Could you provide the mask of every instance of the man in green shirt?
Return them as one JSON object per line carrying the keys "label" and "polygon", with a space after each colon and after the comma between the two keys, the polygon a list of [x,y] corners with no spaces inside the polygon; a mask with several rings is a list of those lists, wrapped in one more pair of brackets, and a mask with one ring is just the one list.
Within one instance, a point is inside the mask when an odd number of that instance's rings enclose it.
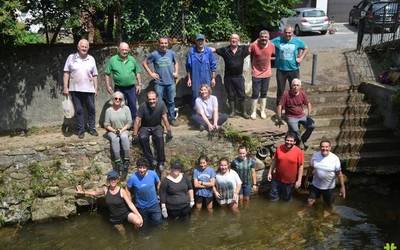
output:
{"label": "man in green shirt", "polygon": [[130,50],[129,46],[126,42],[121,42],[118,49],[118,53],[110,58],[107,63],[105,71],[106,77],[106,85],[107,91],[110,95],[114,92],[111,86],[111,77],[114,83],[114,91],[119,91],[123,93],[125,99],[128,103],[128,107],[130,108],[132,119],[135,119],[137,110],[136,106],[136,102],[137,98],[136,95],[140,93],[142,84],[141,78],[140,74],[141,70],[140,66],[137,62],[134,57],[129,54]]}

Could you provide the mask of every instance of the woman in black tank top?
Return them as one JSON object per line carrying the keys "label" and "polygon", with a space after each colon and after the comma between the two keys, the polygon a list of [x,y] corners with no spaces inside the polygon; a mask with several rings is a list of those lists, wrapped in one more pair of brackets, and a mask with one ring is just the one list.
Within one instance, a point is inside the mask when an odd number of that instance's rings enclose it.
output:
{"label": "woman in black tank top", "polygon": [[78,185],[76,193],[79,194],[97,196],[105,196],[105,200],[110,214],[110,221],[119,231],[123,232],[124,228],[122,227],[123,222],[127,221],[132,224],[137,228],[139,228],[143,225],[143,221],[142,217],[132,202],[130,198],[126,193],[126,191],[119,186],[119,173],[113,170],[107,174],[107,178],[108,186],[102,190],[96,191],[85,191],[81,189]]}

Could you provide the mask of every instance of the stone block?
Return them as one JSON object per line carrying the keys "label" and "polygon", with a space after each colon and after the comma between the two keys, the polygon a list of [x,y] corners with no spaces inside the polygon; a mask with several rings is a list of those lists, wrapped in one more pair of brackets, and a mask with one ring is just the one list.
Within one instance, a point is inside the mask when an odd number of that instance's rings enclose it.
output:
{"label": "stone block", "polygon": [[67,200],[63,197],[59,196],[55,196],[57,197],[40,198],[34,199],[31,209],[32,221],[41,221],[53,218],[67,218],[69,215],[76,214],[76,207],[71,200]]}

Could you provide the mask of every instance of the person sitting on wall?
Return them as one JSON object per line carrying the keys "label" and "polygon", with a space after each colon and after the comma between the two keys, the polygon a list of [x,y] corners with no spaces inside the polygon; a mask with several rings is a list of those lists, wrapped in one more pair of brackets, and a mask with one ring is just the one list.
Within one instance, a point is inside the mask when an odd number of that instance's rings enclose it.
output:
{"label": "person sitting on wall", "polygon": [[[298,78],[293,79],[293,80],[289,91],[285,91],[283,95],[280,100],[277,110],[278,122],[281,123],[282,118],[282,110],[285,110],[285,114],[287,118],[288,128],[289,132],[296,134],[296,144],[302,148],[307,149],[306,141],[308,140],[312,133],[315,127],[314,122],[310,115],[312,108],[307,96],[301,87],[301,82]],[[300,133],[299,126],[300,124],[304,125],[306,129],[302,136]],[[304,110],[304,106],[307,106],[307,116],[304,111]]]}
{"label": "person sitting on wall", "polygon": [[[160,176],[164,168],[165,157],[164,144],[162,121],[167,129],[167,140],[172,140],[172,132],[168,121],[166,104],[158,98],[155,91],[149,91],[147,94],[147,101],[140,106],[135,120],[133,134],[133,143],[139,142],[145,157],[151,165],[153,169],[156,165],[156,170]],[[156,155],[157,159],[155,159],[150,147],[150,136],[152,136],[152,140],[155,145]]]}
{"label": "person sitting on wall", "polygon": [[219,113],[218,108],[218,101],[216,96],[211,95],[212,91],[210,86],[206,84],[202,84],[200,88],[200,96],[196,98],[195,105],[195,109],[196,113],[192,115],[192,119],[195,125],[202,130],[206,129],[209,131],[217,130],[228,118],[227,114],[223,113]]}
{"label": "person sitting on wall", "polygon": [[119,174],[116,170],[111,170],[107,175],[107,186],[100,190],[92,191],[88,191],[84,190],[81,186],[76,186],[76,194],[86,195],[93,196],[105,196],[105,201],[109,211],[110,215],[110,221],[114,226],[121,234],[125,235],[125,231],[123,223],[127,221],[135,226],[135,228],[139,228],[143,226],[143,221],[142,217],[131,200],[129,195],[126,192],[126,191],[119,186]]}
{"label": "person sitting on wall", "polygon": [[[105,119],[104,126],[107,131],[107,135],[111,143],[111,149],[113,153],[115,162],[115,170],[121,174],[123,180],[125,180],[127,173],[129,165],[129,151],[130,147],[129,134],[128,130],[131,128],[132,124],[131,111],[130,113],[129,107],[125,105],[124,97],[123,93],[117,91],[114,92],[110,101],[111,107],[108,108],[105,113]],[[122,162],[120,153],[121,145],[123,150],[124,159]]]}

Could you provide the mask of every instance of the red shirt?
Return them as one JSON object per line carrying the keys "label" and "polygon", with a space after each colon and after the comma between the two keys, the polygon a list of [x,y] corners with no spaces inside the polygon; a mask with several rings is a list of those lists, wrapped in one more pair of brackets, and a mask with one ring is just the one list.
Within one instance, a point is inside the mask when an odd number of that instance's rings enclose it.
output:
{"label": "red shirt", "polygon": [[291,117],[299,118],[303,116],[304,116],[304,110],[303,106],[308,104],[309,102],[307,97],[303,90],[300,90],[297,96],[296,94],[295,94],[291,91],[285,91],[279,103],[285,111],[286,116]]}
{"label": "red shirt", "polygon": [[272,76],[271,63],[271,58],[275,53],[275,47],[269,40],[267,44],[264,48],[260,47],[257,40],[250,45],[250,50],[252,69],[252,76],[256,78],[265,78],[270,77]]}
{"label": "red shirt", "polygon": [[287,150],[284,144],[281,144],[277,149],[274,156],[276,173],[274,178],[283,183],[288,184],[292,184],[296,182],[298,173],[298,168],[304,164],[304,154],[302,150],[298,147],[294,145],[290,150]]}

